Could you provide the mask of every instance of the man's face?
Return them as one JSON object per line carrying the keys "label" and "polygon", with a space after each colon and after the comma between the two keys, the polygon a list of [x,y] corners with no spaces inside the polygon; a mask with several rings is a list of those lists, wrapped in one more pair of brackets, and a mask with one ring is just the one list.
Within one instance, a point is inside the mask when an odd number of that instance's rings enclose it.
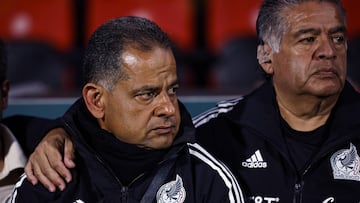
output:
{"label": "man's face", "polygon": [[166,148],[170,146],[179,129],[180,121],[180,114],[178,106],[176,91],[178,87],[176,68],[176,63],[171,50],[167,49],[157,48],[149,52],[143,52],[129,47],[121,56],[122,64],[129,78],[118,82],[114,91],[105,93],[105,112],[103,120],[103,128],[112,133],[121,141],[137,145],[141,147],[156,149]]}
{"label": "man's face", "polygon": [[279,53],[273,53],[272,62],[273,80],[276,89],[285,95],[290,95],[294,94],[301,95],[309,95],[319,97],[329,96],[339,94],[343,87],[346,76],[346,33],[341,14],[334,4],[323,2],[310,2],[312,1],[284,10],[285,15],[289,24],[289,28],[283,36],[280,47]]}

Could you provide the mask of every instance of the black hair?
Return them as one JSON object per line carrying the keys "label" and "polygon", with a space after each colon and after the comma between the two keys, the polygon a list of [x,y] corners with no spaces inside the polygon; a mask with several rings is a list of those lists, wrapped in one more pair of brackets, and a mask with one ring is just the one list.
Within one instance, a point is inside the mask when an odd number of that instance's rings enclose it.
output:
{"label": "black hair", "polygon": [[159,47],[169,49],[171,49],[171,41],[165,32],[157,25],[153,22],[145,18],[132,16],[126,16],[114,19],[113,19],[100,26],[92,35],[85,53],[83,66],[84,82],[86,83],[91,82],[103,85],[107,90],[112,90],[118,81],[127,77],[127,74],[121,69],[121,55],[126,49],[130,47],[138,49],[142,51],[150,51],[155,47]]}

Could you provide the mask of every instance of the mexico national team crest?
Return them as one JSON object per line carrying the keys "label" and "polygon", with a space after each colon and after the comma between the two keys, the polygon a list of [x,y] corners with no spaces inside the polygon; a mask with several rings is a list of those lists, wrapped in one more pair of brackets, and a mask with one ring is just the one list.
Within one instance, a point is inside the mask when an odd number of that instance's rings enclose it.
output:
{"label": "mexico national team crest", "polygon": [[350,148],[348,149],[343,149],[336,152],[331,156],[330,160],[333,171],[334,180],[335,179],[351,180],[360,181],[360,159],[355,146],[351,143],[350,144]]}
{"label": "mexico national team crest", "polygon": [[184,186],[183,188],[183,183],[182,178],[178,175],[176,175],[176,180],[169,182],[161,186],[157,193],[156,197],[158,203],[183,203],[185,199],[186,195],[186,192]]}

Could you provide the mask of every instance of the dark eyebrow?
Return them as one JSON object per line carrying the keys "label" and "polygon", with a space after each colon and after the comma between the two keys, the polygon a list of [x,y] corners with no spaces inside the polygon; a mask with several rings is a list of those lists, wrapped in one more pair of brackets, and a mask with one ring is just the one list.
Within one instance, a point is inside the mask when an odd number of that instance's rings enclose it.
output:
{"label": "dark eyebrow", "polygon": [[320,29],[310,28],[306,29],[301,29],[296,32],[295,33],[294,37],[297,38],[302,35],[310,33],[311,34],[318,35],[321,31]]}
{"label": "dark eyebrow", "polygon": [[[134,95],[139,94],[137,93],[148,92],[155,92],[160,91],[161,88],[156,86],[144,85],[146,86],[143,86],[139,88],[133,90],[132,93]],[[178,80],[176,80],[172,82],[170,86],[174,86],[179,85],[179,84]]]}
{"label": "dark eyebrow", "polygon": [[172,86],[174,86],[179,85],[179,81],[177,80],[176,80],[172,82],[171,85]]}
{"label": "dark eyebrow", "polygon": [[[308,29],[301,29],[296,32],[294,36],[296,38],[297,38],[302,35],[304,34],[308,34],[308,33],[316,35],[318,35],[321,31],[320,29],[310,28]],[[329,30],[329,34],[340,33],[346,33],[346,27],[344,26],[340,26],[333,28]]]}
{"label": "dark eyebrow", "polygon": [[330,34],[339,33],[346,33],[347,31],[345,26],[338,26],[340,27],[336,27],[332,29],[331,28],[329,32]]}
{"label": "dark eyebrow", "polygon": [[144,85],[146,86],[143,86],[139,88],[133,90],[132,93],[135,95],[139,93],[148,92],[152,92],[157,91],[161,88],[154,86]]}

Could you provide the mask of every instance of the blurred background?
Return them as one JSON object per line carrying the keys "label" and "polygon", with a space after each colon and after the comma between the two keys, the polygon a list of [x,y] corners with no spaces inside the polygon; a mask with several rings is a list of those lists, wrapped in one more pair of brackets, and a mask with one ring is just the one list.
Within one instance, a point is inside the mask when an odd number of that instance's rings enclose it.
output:
{"label": "blurred background", "polygon": [[[179,95],[218,95],[245,94],[260,84],[264,77],[258,66],[256,58],[256,48],[257,42],[255,30],[255,21],[261,0],[30,0],[0,0],[0,37],[4,38],[8,45],[9,70],[8,75],[12,83],[10,94],[11,98],[23,98],[34,97],[47,98],[72,97],[80,95],[82,53],[91,34],[100,24],[112,18],[125,15],[134,15],[146,17],[154,21],[167,32],[174,43],[174,50],[178,64],[178,70],[181,86]],[[360,80],[360,59],[358,55],[360,50],[360,0],[343,0],[348,15],[349,39],[349,58],[348,77],[356,85]]]}

